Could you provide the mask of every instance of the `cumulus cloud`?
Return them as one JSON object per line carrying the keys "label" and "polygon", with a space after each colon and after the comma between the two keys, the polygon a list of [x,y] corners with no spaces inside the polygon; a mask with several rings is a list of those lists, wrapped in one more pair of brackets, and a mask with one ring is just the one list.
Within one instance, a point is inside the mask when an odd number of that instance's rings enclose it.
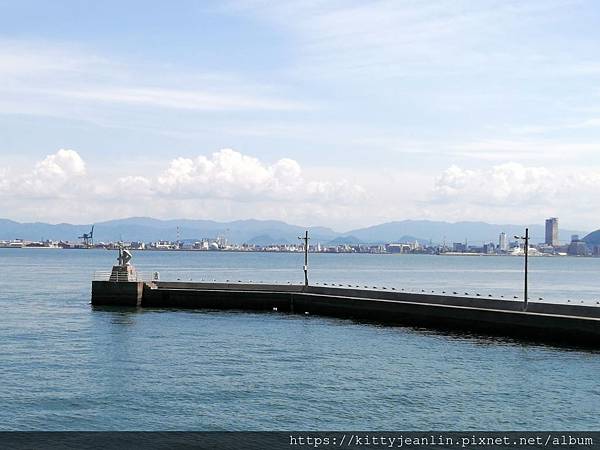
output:
{"label": "cumulus cloud", "polygon": [[36,164],[31,171],[23,173],[10,173],[6,170],[2,174],[2,180],[0,184],[0,192],[15,197],[65,197],[80,191],[80,185],[85,179],[86,173],[86,164],[76,151],[68,149],[60,149],[55,153],[47,156]]}
{"label": "cumulus cloud", "polygon": [[74,176],[82,176],[86,174],[86,167],[84,161],[76,151],[67,149],[61,149],[54,154],[49,155],[37,164],[33,175],[46,178],[52,178],[67,179]]}
{"label": "cumulus cloud", "polygon": [[208,157],[203,155],[193,158],[177,158],[171,161],[167,169],[154,178],[140,177],[125,177],[120,180],[120,184],[134,185],[148,196],[166,196],[183,199],[196,198],[210,198],[227,199],[239,201],[290,200],[304,201],[309,200],[346,203],[361,198],[364,193],[364,189],[345,180],[334,182],[323,180],[306,180],[302,169],[297,161],[285,157],[271,164],[266,163],[254,157],[246,155],[231,149],[222,149]]}
{"label": "cumulus cloud", "polygon": [[541,167],[530,167],[514,162],[510,162],[481,169],[466,169],[453,165],[449,167],[436,177],[432,193],[432,199],[436,202],[460,203],[483,206],[508,206],[521,204],[547,206],[570,202],[578,198],[584,198],[597,192],[600,187],[600,174],[593,171],[564,172]]}
{"label": "cumulus cloud", "polygon": [[435,180],[433,193],[435,199],[444,201],[451,200],[459,200],[482,204],[494,204],[498,205],[522,203],[542,202],[556,195],[560,187],[556,175],[546,168],[542,167],[527,167],[518,163],[511,162],[484,169],[471,170],[463,169],[454,165],[443,171]]}
{"label": "cumulus cloud", "polygon": [[478,220],[494,223],[539,223],[544,217],[559,216],[563,222],[574,228],[591,230],[598,227],[597,210],[600,205],[597,194],[600,190],[600,171],[594,167],[576,170],[568,167],[551,168],[538,166],[529,166],[513,162],[485,167],[464,167],[453,165],[439,173],[431,182],[426,199],[421,202],[422,216],[432,219],[457,221],[470,220]]}
{"label": "cumulus cloud", "polygon": [[178,158],[172,161],[168,169],[157,177],[157,188],[160,193],[203,196],[215,196],[221,198],[229,198],[262,195],[277,196],[281,193],[291,189],[298,184],[301,176],[301,169],[297,162],[289,159],[282,159],[271,165],[265,164],[256,158],[244,155],[231,149],[221,149],[210,157],[200,156],[194,159]]}

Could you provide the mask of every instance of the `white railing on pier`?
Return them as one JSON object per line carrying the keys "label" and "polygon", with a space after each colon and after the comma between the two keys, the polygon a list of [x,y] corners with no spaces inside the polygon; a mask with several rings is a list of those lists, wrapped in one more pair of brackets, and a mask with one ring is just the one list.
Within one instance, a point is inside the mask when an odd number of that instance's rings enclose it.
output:
{"label": "white railing on pier", "polygon": [[102,271],[96,271],[93,275],[93,281],[116,281],[120,282],[133,281],[143,281],[147,282],[154,281],[158,281],[160,277],[158,272],[140,272],[130,273],[122,272]]}

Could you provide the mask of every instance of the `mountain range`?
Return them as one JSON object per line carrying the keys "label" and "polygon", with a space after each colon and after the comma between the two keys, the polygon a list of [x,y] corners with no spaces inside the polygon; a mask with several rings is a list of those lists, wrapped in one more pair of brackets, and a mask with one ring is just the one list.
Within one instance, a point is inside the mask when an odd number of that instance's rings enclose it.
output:
{"label": "mountain range", "polygon": [[[287,243],[298,242],[297,237],[304,233],[306,227],[288,224],[282,221],[268,220],[240,220],[228,222],[220,222],[209,220],[191,220],[187,219],[163,220],[144,217],[134,217],[96,223],[94,229],[94,242],[102,242],[123,240],[148,242],[159,240],[197,240],[222,236],[231,242],[264,245],[275,243]],[[309,227],[312,242],[341,244],[405,242],[420,242],[447,243],[467,241],[472,244],[481,244],[485,242],[497,242],[500,233],[505,232],[511,240],[513,235],[523,233],[525,225],[503,225],[480,222],[450,222],[423,220],[402,220],[356,229],[341,233],[330,228],[317,226]],[[54,240],[77,241],[78,237],[90,231],[92,224],[75,225],[66,223],[52,224],[39,222],[29,223],[22,223],[6,219],[0,219],[0,240],[20,239],[31,240]],[[529,226],[532,242],[544,242],[544,225],[533,224]],[[561,229],[558,236],[562,243],[569,243],[572,234],[586,235],[587,233],[578,231]]]}

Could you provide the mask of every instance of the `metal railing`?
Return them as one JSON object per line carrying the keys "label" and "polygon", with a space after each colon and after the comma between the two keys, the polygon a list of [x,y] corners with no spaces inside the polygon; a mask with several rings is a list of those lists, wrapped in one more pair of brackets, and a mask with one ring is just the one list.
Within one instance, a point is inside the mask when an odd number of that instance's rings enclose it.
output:
{"label": "metal railing", "polygon": [[129,281],[134,282],[138,282],[142,281],[147,282],[154,281],[158,281],[160,277],[158,272],[138,272],[130,273],[122,272],[102,271],[96,271],[93,275],[93,281],[106,281],[125,282]]}

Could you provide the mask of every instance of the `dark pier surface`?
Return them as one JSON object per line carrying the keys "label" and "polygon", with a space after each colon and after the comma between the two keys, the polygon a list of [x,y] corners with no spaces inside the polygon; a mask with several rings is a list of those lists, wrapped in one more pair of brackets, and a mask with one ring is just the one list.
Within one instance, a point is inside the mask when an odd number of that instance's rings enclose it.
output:
{"label": "dark pier surface", "polygon": [[567,344],[574,343],[600,348],[600,307],[530,302],[526,312],[522,311],[523,303],[518,301],[478,297],[336,287],[269,284],[170,282],[92,281],[92,304],[119,306],[165,308],[187,308],[225,310],[230,309],[260,311],[274,311],[301,314],[310,314],[436,328],[463,330],[495,335],[531,337],[536,340]]}

